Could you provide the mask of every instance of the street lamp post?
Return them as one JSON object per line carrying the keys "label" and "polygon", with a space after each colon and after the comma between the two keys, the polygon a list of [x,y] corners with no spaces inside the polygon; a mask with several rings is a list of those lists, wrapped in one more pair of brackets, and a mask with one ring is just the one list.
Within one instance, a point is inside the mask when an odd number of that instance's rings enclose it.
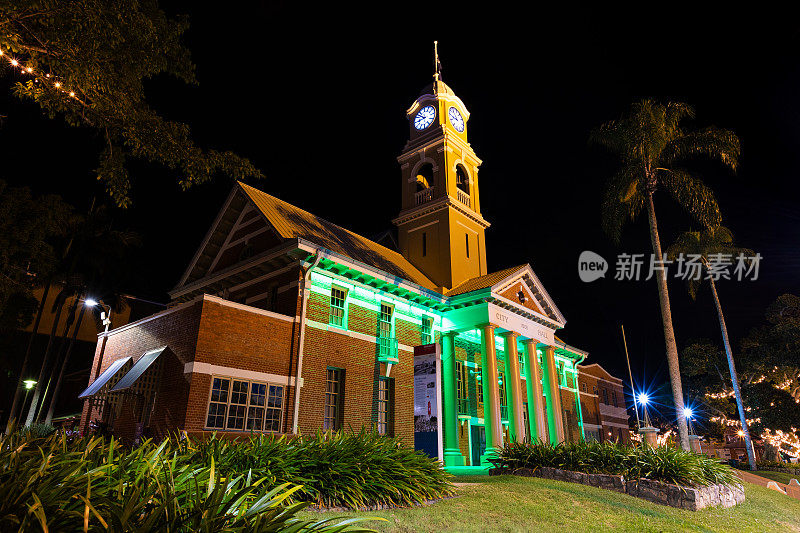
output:
{"label": "street lamp post", "polygon": [[[104,310],[101,313],[102,322],[105,327],[105,332],[108,332],[111,321],[111,307],[96,300],[91,298],[85,300],[85,304],[88,306],[93,307],[100,304]],[[92,381],[98,377],[101,368],[108,336],[104,334],[97,365]],[[107,314],[105,309],[108,309]]]}
{"label": "street lamp post", "polygon": [[643,420],[644,426],[639,428],[639,432],[642,436],[645,444],[653,447],[657,447],[657,437],[658,429],[652,426],[647,409],[647,405],[650,400],[649,395],[641,391],[636,398],[637,402],[642,406],[643,416]]}
{"label": "street lamp post", "polygon": [[23,403],[20,410],[22,413],[27,402],[27,399],[31,389],[35,387],[38,381],[32,380],[24,380],[23,382],[25,390],[25,394],[24,398]]}
{"label": "street lamp post", "polygon": [[683,414],[687,421],[688,431],[689,432],[690,450],[695,453],[702,453],[702,449],[700,443],[700,436],[695,434],[693,430],[692,419],[694,415],[693,411],[690,407],[686,407]]}

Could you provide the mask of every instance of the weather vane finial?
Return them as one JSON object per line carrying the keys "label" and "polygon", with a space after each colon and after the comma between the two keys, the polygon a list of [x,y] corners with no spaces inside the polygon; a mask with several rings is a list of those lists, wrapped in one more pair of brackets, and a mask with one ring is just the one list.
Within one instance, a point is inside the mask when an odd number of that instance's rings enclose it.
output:
{"label": "weather vane finial", "polygon": [[434,80],[437,81],[441,80],[442,74],[442,68],[441,63],[439,59],[438,52],[438,41],[434,41],[434,69],[435,71],[434,76]]}

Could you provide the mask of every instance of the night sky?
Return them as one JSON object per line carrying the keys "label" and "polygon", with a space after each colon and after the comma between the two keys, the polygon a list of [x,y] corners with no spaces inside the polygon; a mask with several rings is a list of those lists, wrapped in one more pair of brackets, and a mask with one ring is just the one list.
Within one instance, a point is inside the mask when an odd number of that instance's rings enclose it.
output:
{"label": "night sky", "polygon": [[[486,233],[489,271],[529,262],[569,323],[559,335],[620,377],[627,374],[619,326],[625,324],[636,382],[663,383],[667,374],[655,281],[622,282],[612,279],[616,253],[650,253],[646,218],[628,226],[618,248],[600,230],[600,198],[603,184],[615,167],[614,158],[586,142],[590,129],[621,114],[632,101],[645,97],[685,101],[697,109],[696,126],[715,125],[735,130],[743,145],[740,171],[734,175],[715,164],[692,165],[716,192],[725,221],[741,244],[764,255],[758,282],[720,282],[719,291],[734,344],[762,320],[764,308],[782,292],[800,293],[800,151],[800,37],[795,17],[780,12],[736,13],[727,8],[706,12],[676,10],[643,14],[635,20],[616,12],[568,7],[561,10],[470,12],[464,18],[406,5],[392,12],[346,11],[339,2],[315,9],[305,3],[162,2],[167,12],[189,14],[192,28],[185,38],[197,66],[198,88],[164,77],[148,83],[151,103],[166,117],[188,122],[201,146],[233,150],[254,162],[267,177],[255,186],[367,237],[389,228],[400,207],[400,170],[396,160],[407,138],[406,110],[432,78],[432,41],[438,38],[444,78],[470,110],[469,141],[483,163],[479,179],[483,215],[492,225]],[[225,178],[181,193],[172,174],[156,167],[134,163],[134,207],[117,215],[118,224],[141,231],[145,242],[130,293],[165,301],[232,187]],[[39,193],[56,192],[84,212],[98,188],[92,177],[101,143],[91,134],[42,117],[38,109],[9,97],[10,75],[1,81],[0,177],[16,185],[26,184]],[[674,323],[680,350],[693,338],[721,338],[707,286],[693,303],[681,281],[670,281]],[[662,192],[655,198],[663,246],[692,226],[692,221]],[[593,250],[610,261],[608,277],[586,285],[577,278],[577,257],[582,250]]]}

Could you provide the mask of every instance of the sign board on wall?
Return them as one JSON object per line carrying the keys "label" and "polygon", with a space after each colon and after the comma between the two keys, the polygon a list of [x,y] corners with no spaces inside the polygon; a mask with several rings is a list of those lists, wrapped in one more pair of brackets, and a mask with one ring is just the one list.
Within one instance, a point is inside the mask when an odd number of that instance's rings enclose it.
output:
{"label": "sign board on wall", "polygon": [[532,321],[508,311],[496,305],[489,303],[488,307],[489,321],[494,324],[508,330],[514,331],[528,338],[533,338],[540,342],[546,343],[551,345],[555,343],[554,332],[553,330],[536,322]]}
{"label": "sign board on wall", "polygon": [[422,451],[431,457],[443,460],[441,390],[441,364],[440,349],[438,344],[430,344],[414,347],[414,413],[415,449]]}

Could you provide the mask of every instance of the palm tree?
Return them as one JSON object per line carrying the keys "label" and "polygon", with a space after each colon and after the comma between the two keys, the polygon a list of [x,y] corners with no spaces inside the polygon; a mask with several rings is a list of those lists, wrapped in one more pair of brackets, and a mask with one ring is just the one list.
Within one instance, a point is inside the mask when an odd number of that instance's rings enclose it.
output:
{"label": "palm tree", "polygon": [[[683,233],[667,250],[667,255],[674,260],[687,256],[699,257],[702,265],[709,272],[708,279],[717,312],[734,392],[751,470],[756,470],[756,463],[742,399],[737,375],[724,317],[717,291],[714,276],[710,275],[714,256],[719,257],[726,255],[733,257],[754,257],[756,253],[749,249],[734,247],[733,242],[733,237],[729,229],[721,226],[700,231],[691,231]],[[687,279],[689,291],[692,299],[696,299],[697,291],[701,282],[701,276],[698,274]]]}
{"label": "palm tree", "polygon": [[[45,387],[52,383],[56,389],[61,389],[57,372],[63,348],[69,341],[69,328],[73,324],[81,296],[88,293],[89,287],[108,287],[111,283],[122,284],[132,273],[128,256],[133,246],[138,246],[141,238],[134,232],[114,229],[110,211],[104,205],[96,208],[93,201],[88,216],[75,220],[72,235],[62,258],[61,272],[66,273],[57,277],[62,285],[53,306],[55,317],[35,388],[25,422],[26,427],[41,417],[48,391]],[[67,322],[58,344],[60,348],[56,349],[57,326],[65,306],[70,300]],[[53,354],[57,357],[51,372],[51,361]]]}
{"label": "palm tree", "polygon": [[[607,122],[591,133],[589,141],[602,145],[620,156],[621,168],[607,181],[602,206],[603,228],[619,244],[624,223],[637,217],[643,209],[647,210],[652,248],[656,259],[663,258],[652,196],[660,189],[666,191],[703,226],[714,227],[720,224],[719,207],[711,190],[681,166],[682,162],[697,156],[703,156],[717,159],[732,170],[736,170],[740,148],[739,140],[732,131],[710,127],[696,131],[685,131],[680,124],[684,118],[694,118],[694,110],[686,104],[672,102],[661,104],[651,100],[643,100],[632,105],[628,113],[618,120]],[[673,326],[665,270],[660,269],[656,276],[670,378],[681,446],[685,450],[689,450],[687,423],[682,414],[684,406],[678,355]]]}

